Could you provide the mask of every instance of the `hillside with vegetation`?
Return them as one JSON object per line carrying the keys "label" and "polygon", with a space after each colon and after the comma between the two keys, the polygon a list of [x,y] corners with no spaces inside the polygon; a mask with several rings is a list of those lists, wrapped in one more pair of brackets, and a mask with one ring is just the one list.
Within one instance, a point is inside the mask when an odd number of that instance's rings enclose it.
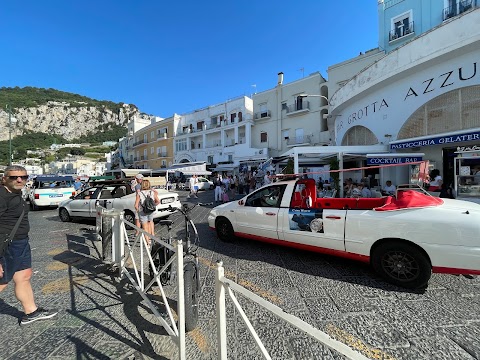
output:
{"label": "hillside with vegetation", "polygon": [[[35,132],[29,132],[23,135],[18,136],[12,139],[12,151],[14,160],[24,159],[28,157],[36,157],[32,155],[27,156],[27,150],[49,150],[52,144],[64,144],[68,143],[83,144],[87,143],[90,144],[88,151],[80,148],[62,148],[50,156],[51,160],[61,160],[69,155],[83,155],[87,157],[96,158],[113,149],[110,147],[101,146],[102,142],[116,141],[120,138],[125,136],[127,132],[126,128],[122,126],[114,125],[107,129],[106,124],[102,124],[94,134],[77,138],[69,141],[61,136]],[[0,141],[0,164],[5,166],[8,162],[9,150],[9,140]]]}
{"label": "hillside with vegetation", "polygon": [[[92,99],[88,97],[72,93],[65,92],[53,89],[38,88],[32,87],[26,87],[22,88],[18,87],[11,88],[7,87],[0,87],[0,108],[5,109],[7,105],[11,107],[13,114],[16,108],[25,108],[36,107],[48,104],[49,101],[70,103],[69,107],[102,107],[110,110],[115,113],[118,113],[123,107],[124,103],[115,103],[111,101],[104,101]],[[134,107],[136,105],[130,105]]]}

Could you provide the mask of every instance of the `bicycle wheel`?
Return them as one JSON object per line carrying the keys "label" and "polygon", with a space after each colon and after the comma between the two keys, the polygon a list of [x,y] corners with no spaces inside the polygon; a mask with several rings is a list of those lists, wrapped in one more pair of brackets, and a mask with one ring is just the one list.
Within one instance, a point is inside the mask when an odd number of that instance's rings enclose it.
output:
{"label": "bicycle wheel", "polygon": [[198,295],[197,276],[196,265],[192,262],[187,262],[184,267],[184,285],[185,307],[185,331],[189,332],[195,329],[197,325],[198,321],[198,303],[199,293]]}

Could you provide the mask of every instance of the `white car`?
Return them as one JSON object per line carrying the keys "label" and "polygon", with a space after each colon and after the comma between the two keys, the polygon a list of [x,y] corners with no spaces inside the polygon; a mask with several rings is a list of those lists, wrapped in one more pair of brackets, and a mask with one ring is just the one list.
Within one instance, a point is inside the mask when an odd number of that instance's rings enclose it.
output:
{"label": "white car", "polygon": [[426,287],[432,272],[455,274],[480,274],[480,204],[450,199],[440,199],[412,189],[399,190],[396,195],[376,198],[317,198],[314,179],[302,179],[277,182],[263,187],[237,201],[220,205],[211,210],[208,218],[209,226],[214,229],[221,240],[228,241],[237,236],[356,260],[371,264],[378,273],[391,283],[408,288]]}
{"label": "white car", "polygon": [[75,190],[73,185],[74,181],[72,176],[55,176],[43,175],[41,176],[37,176],[33,179],[31,188],[28,191],[25,187],[25,196],[27,196],[32,210],[36,210],[41,207],[49,207],[58,206],[61,202],[75,194]]}
{"label": "white car", "polygon": [[[207,178],[201,177],[197,177],[197,182],[198,190],[207,190],[214,189],[214,185],[212,181],[208,180]],[[185,184],[185,188],[189,190],[190,188],[190,183],[188,179]]]}
{"label": "white car", "polygon": [[[74,218],[96,218],[96,206],[99,205],[108,209],[124,210],[124,219],[134,224],[135,220],[135,206],[136,195],[131,189],[130,185],[122,181],[107,181],[99,183],[95,183],[95,185],[68,199],[59,204],[58,210],[60,219],[64,222],[70,221]],[[180,208],[181,204],[177,193],[160,189],[156,189],[161,203],[157,205],[157,209],[153,214],[154,219],[167,217],[172,213],[168,210],[170,206],[176,209]]]}

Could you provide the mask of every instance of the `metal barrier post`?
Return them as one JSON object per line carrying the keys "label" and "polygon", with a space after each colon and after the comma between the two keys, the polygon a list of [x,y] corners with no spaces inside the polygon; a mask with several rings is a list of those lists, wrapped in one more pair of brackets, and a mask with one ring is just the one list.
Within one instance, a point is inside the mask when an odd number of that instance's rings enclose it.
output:
{"label": "metal barrier post", "polygon": [[186,338],[185,329],[185,302],[184,279],[184,274],[183,267],[184,269],[183,248],[183,244],[180,239],[177,244],[177,274],[178,296],[177,311],[179,322],[178,334],[179,358],[181,360],[186,360],[186,348],[185,342]]}
{"label": "metal barrier post", "polygon": [[218,350],[218,359],[223,360],[227,360],[227,343],[226,326],[226,322],[225,289],[222,280],[224,278],[224,274],[223,261],[217,262],[216,281],[216,308],[217,328]]}
{"label": "metal barrier post", "polygon": [[122,228],[123,220],[123,212],[116,211],[112,213],[113,217],[112,232],[112,261],[116,266],[121,267],[121,261],[123,257],[124,253],[124,233]]}
{"label": "metal barrier post", "polygon": [[102,221],[103,213],[105,210],[106,209],[102,207],[97,205],[96,208],[96,232],[97,240],[99,240],[99,242],[102,238]]}

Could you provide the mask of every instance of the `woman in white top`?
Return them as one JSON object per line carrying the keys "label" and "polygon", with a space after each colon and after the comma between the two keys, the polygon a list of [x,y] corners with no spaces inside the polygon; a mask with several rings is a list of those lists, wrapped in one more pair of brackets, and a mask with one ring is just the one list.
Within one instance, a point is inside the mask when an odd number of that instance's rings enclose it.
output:
{"label": "woman in white top", "polygon": [[430,174],[430,185],[428,189],[428,191],[440,191],[443,182],[442,178],[438,169],[433,169]]}
{"label": "woman in white top", "polygon": [[[155,204],[157,205],[161,202],[158,197],[158,194],[155,189],[152,189],[149,180],[143,180],[141,184],[141,190],[136,193],[135,208],[137,210],[142,228],[148,233],[154,235],[154,229],[153,216],[154,212],[145,212],[145,209],[143,207],[143,203],[146,199],[147,195],[154,199]],[[145,236],[146,241],[150,246],[150,238],[147,236]]]}

